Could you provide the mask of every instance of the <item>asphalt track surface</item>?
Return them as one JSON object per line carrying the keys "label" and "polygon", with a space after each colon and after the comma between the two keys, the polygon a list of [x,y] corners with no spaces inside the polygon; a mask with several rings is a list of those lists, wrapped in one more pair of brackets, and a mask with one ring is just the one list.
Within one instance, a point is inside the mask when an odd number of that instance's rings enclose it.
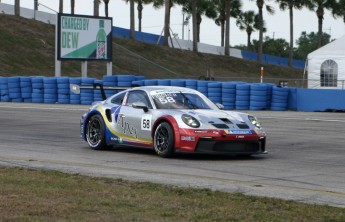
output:
{"label": "asphalt track surface", "polygon": [[63,172],[142,181],[148,181],[181,186],[206,188],[230,192],[239,192],[250,195],[265,196],[296,200],[303,202],[345,207],[345,113],[333,113],[273,112],[269,111],[251,112],[258,117],[268,134],[267,148],[270,154],[245,158],[216,155],[179,154],[171,159],[165,159],[158,157],[151,149],[127,148],[116,148],[106,151],[96,151],[89,149],[86,143],[79,138],[79,118],[87,110],[89,106],[0,103],[0,166],[15,166],[62,171]]}

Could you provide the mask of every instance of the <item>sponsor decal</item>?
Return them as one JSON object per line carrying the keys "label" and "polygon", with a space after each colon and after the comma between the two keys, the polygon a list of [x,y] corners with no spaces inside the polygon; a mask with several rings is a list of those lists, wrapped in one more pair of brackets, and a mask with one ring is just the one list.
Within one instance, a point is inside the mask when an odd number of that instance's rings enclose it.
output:
{"label": "sponsor decal", "polygon": [[251,130],[226,130],[224,131],[228,134],[252,134]]}
{"label": "sponsor decal", "polygon": [[189,136],[181,136],[181,140],[184,141],[195,141],[195,137]]}
{"label": "sponsor decal", "polygon": [[128,122],[126,121],[125,117],[123,117],[119,116],[117,121],[117,125],[121,128],[123,134],[133,136],[131,137],[138,138],[137,133],[137,129]]}
{"label": "sponsor decal", "polygon": [[196,130],[193,132],[198,133],[208,133],[208,131],[206,130]]}

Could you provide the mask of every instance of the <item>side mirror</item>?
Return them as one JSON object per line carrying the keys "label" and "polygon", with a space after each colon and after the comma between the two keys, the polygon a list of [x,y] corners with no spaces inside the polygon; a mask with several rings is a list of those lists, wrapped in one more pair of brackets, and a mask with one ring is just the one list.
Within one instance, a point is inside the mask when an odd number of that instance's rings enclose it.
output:
{"label": "side mirror", "polygon": [[136,102],[132,104],[132,107],[138,109],[142,109],[145,111],[143,112],[148,112],[148,108],[147,105],[142,102]]}
{"label": "side mirror", "polygon": [[216,103],[216,105],[219,109],[224,110],[224,106],[222,104],[218,103]]}

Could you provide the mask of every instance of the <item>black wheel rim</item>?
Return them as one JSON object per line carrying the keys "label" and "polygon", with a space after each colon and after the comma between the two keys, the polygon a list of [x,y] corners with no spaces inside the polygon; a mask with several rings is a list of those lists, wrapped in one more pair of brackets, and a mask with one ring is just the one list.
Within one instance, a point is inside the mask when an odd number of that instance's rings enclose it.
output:
{"label": "black wheel rim", "polygon": [[168,131],[165,127],[161,127],[157,130],[156,135],[156,147],[158,151],[163,152],[163,153],[167,151],[169,146],[169,135]]}
{"label": "black wheel rim", "polygon": [[101,124],[99,120],[95,118],[92,118],[89,122],[89,123],[87,127],[87,139],[90,145],[93,146],[97,146],[101,141],[102,135],[101,128]]}

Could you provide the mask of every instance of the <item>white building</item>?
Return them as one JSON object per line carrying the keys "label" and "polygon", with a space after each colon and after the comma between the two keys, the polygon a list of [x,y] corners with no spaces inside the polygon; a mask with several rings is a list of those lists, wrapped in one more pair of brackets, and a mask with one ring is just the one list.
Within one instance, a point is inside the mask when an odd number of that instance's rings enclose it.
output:
{"label": "white building", "polygon": [[331,89],[345,89],[345,36],[344,36],[308,54],[307,62],[308,66],[307,68],[308,74],[308,88]]}

